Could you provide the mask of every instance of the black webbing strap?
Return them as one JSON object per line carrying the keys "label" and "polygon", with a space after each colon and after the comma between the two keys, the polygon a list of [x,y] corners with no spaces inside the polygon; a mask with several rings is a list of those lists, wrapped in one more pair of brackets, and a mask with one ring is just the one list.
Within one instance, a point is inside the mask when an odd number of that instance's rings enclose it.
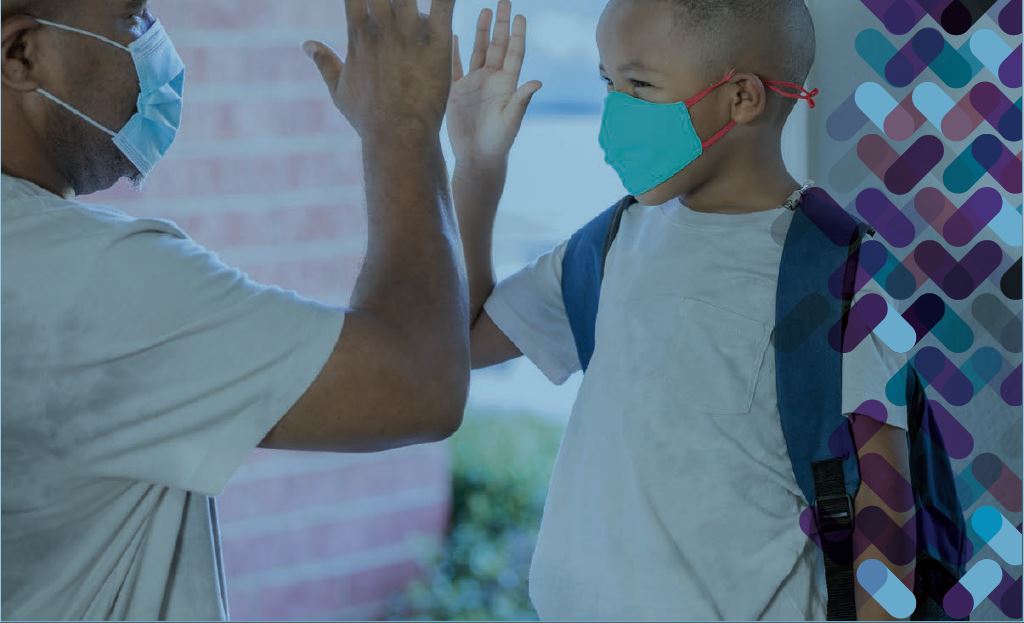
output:
{"label": "black webbing strap", "polygon": [[819,537],[824,557],[825,576],[828,595],[827,620],[857,620],[854,593],[853,545],[853,503],[846,491],[842,457],[812,463],[815,492],[815,511]]}

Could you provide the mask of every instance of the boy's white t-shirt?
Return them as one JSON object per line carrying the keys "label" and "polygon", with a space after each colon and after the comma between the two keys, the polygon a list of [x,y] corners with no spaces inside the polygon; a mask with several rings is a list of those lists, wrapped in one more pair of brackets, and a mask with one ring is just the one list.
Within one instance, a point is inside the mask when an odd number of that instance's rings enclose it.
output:
{"label": "boy's white t-shirt", "polygon": [[[793,213],[785,208],[735,215],[696,212],[675,201],[656,207],[634,206],[627,211],[608,257],[596,325],[596,349],[578,394],[556,462],[530,575],[530,596],[542,619],[665,620],[825,619],[825,586],[820,552],[799,527],[798,517],[807,506],[793,473],[781,427],[776,392],[773,334],[777,280],[783,244]],[[556,384],[581,368],[560,292],[565,242],[499,284],[484,309],[502,331]],[[906,429],[906,411],[886,401],[885,383],[906,364],[906,355],[893,353],[873,333],[843,359],[843,412],[852,414],[864,400],[879,400],[888,408],[888,423]],[[869,292],[885,295],[873,282],[858,293],[857,300]]]}
{"label": "boy's white t-shirt", "polygon": [[343,310],[304,299],[292,292],[257,284],[192,241],[169,221],[131,218],[117,211],[64,200],[22,179],[2,177],[2,619],[45,619],[217,620],[229,618],[215,500],[239,465],[312,383],[335,347],[344,322]]}

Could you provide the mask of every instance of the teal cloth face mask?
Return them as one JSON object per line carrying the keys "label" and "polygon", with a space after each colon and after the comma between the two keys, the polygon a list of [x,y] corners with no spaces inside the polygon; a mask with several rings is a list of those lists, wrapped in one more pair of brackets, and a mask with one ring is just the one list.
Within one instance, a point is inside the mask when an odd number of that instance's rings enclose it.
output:
{"label": "teal cloth face mask", "polygon": [[38,93],[56,103],[111,137],[115,145],[133,164],[144,177],[148,176],[169,150],[179,131],[183,104],[182,99],[185,75],[185,67],[172,42],[159,20],[155,21],[145,33],[127,46],[97,34],[58,23],[36,18],[37,23],[91,37],[129,53],[132,57],[139,81],[140,91],[136,105],[136,111],[120,131],[112,131],[43,88],[36,89]]}
{"label": "teal cloth face mask", "polygon": [[[648,102],[620,92],[610,92],[606,98],[599,139],[606,161],[618,174],[623,184],[631,195],[638,196],[650,191],[672,178],[698,158],[709,148],[720,140],[737,124],[732,120],[707,140],[702,141],[693,124],[689,109],[715,90],[731,80],[736,72],[730,70],[723,79],[683,102],[664,104]],[[766,88],[784,97],[807,100],[813,109],[818,90],[808,91],[793,83],[777,81],[764,81]],[[795,93],[784,89],[796,89]]]}

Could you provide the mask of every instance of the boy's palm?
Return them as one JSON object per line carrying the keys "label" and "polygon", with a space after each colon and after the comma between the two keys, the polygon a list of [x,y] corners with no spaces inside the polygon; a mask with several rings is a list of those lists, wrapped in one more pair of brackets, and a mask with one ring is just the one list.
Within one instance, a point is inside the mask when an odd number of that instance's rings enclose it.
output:
{"label": "boy's palm", "polygon": [[507,0],[499,2],[493,37],[490,36],[491,10],[481,11],[468,75],[464,74],[456,40],[453,64],[453,82],[448,107],[448,132],[457,160],[466,163],[488,163],[503,161],[510,150],[532,97],[541,86],[539,82],[532,81],[517,88],[525,51],[526,19],[520,15],[511,23],[511,3]]}

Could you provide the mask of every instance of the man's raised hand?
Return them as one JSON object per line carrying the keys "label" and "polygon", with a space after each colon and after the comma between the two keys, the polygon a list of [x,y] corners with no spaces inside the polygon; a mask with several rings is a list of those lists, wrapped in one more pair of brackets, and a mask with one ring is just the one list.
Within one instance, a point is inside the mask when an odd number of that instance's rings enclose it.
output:
{"label": "man's raised hand", "polygon": [[345,0],[348,28],[348,49],[344,61],[330,46],[318,41],[306,41],[302,47],[316,64],[336,105],[364,140],[417,129],[438,133],[443,120],[451,87],[452,21],[455,0],[432,0],[429,17],[420,14],[415,0]]}

